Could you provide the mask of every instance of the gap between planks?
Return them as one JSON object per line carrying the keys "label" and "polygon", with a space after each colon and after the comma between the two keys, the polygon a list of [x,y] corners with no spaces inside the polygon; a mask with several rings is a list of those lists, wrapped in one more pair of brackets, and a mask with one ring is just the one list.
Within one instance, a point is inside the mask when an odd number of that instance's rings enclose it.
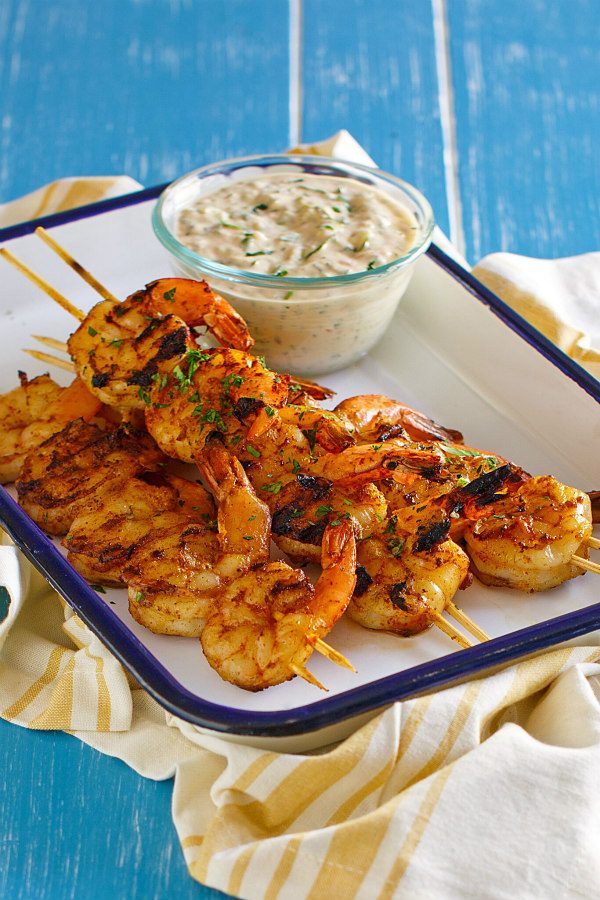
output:
{"label": "gap between planks", "polygon": [[464,257],[466,250],[462,204],[460,190],[458,148],[450,49],[448,18],[447,13],[447,0],[432,0],[435,53],[438,85],[438,93],[443,144],[443,162],[451,241]]}
{"label": "gap between planks", "polygon": [[302,56],[303,34],[303,15],[302,0],[289,0],[289,146],[294,147],[301,143],[302,137]]}

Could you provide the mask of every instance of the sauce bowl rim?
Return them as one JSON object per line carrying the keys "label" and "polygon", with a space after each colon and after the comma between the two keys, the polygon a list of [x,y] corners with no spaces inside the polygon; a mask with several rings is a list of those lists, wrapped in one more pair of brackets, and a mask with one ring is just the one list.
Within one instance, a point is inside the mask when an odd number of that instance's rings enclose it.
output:
{"label": "sauce bowl rim", "polygon": [[[225,159],[191,170],[169,184],[161,193],[152,211],[152,227],[160,243],[179,261],[198,270],[204,275],[217,277],[227,281],[281,290],[287,288],[297,290],[332,288],[338,286],[347,286],[370,279],[374,279],[407,266],[425,252],[431,242],[435,222],[432,208],[425,196],[411,184],[381,169],[337,158],[294,153],[290,154],[259,154]],[[304,167],[310,174],[338,176],[343,172],[346,177],[367,182],[375,188],[380,181],[388,184],[403,194],[417,208],[422,219],[420,223],[420,238],[407,253],[381,266],[349,274],[317,277],[292,277],[253,272],[220,263],[202,256],[179,241],[164,221],[164,207],[182,186],[210,175],[222,174],[257,165],[266,168],[277,165],[295,165]],[[363,179],[353,178],[353,173],[364,175]]]}

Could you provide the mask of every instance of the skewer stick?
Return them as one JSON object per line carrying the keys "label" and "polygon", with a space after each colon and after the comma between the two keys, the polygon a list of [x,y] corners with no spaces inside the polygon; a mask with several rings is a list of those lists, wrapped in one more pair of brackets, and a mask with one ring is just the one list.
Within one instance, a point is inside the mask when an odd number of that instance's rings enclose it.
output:
{"label": "skewer stick", "polygon": [[47,244],[59,257],[97,292],[103,299],[118,303],[118,299],[106,288],[88,271],[79,263],[52,237],[46,231],[42,226],[35,229],[35,234]]}
{"label": "skewer stick", "polygon": [[587,571],[600,575],[600,565],[591,561],[575,555],[571,559],[571,563]]}
{"label": "skewer stick", "polygon": [[483,642],[491,639],[489,635],[484,631],[463,611],[451,601],[446,603],[445,611],[460,624],[479,640]]}
{"label": "skewer stick", "polygon": [[68,347],[66,343],[53,338],[40,335],[31,335],[32,338],[42,344],[56,350],[66,353],[68,353]]}
{"label": "skewer stick", "polygon": [[[321,639],[313,637],[307,637],[308,643],[316,650],[336,664],[356,672],[356,669],[345,656]],[[284,613],[275,610],[272,614],[274,619],[278,621],[284,618]]]}
{"label": "skewer stick", "polygon": [[9,251],[5,248],[0,248],[0,255],[23,274],[71,315],[82,322],[86,315],[81,310],[76,307],[65,297]]}
{"label": "skewer stick", "polygon": [[595,549],[600,549],[600,539],[598,539],[592,536],[591,536],[587,539],[586,543],[591,547]]}
{"label": "skewer stick", "polygon": [[41,351],[29,349],[24,349],[23,352],[41,361],[49,363],[72,373],[76,370],[75,369],[72,363]]}
{"label": "skewer stick", "polygon": [[358,672],[354,666],[345,656],[318,637],[313,644],[314,649],[326,657],[339,666],[344,667],[354,672]]}
{"label": "skewer stick", "polygon": [[441,613],[433,613],[434,623],[437,627],[463,647],[468,648],[473,646],[473,644],[469,642],[467,638],[451,624],[445,620],[441,614]]}
{"label": "skewer stick", "polygon": [[309,683],[325,691],[329,691],[309,670],[302,666],[294,663],[290,663],[289,667],[292,672],[302,678]]}

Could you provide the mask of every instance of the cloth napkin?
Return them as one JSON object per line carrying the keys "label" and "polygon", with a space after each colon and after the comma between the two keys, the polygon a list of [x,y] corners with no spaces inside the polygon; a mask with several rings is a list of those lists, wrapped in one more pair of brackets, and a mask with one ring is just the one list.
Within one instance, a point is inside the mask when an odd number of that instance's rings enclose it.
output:
{"label": "cloth napkin", "polygon": [[[0,547],[0,714],[10,722],[33,729],[63,729],[105,754],[121,759],[145,778],[174,779],[173,818],[191,876],[204,884],[250,900],[345,897],[499,898],[598,897],[600,876],[600,641],[590,635],[589,646],[557,649],[482,679],[389,707],[336,747],[301,755],[275,753],[209,736],[167,713],[134,682],[101,643],[5,538]],[[356,144],[347,132],[314,148],[314,152],[356,159]],[[0,226],[32,214],[31,194],[24,214],[12,203],[0,209]],[[87,188],[86,179],[76,179],[67,190],[72,205],[89,201],[91,195],[73,190],[76,182]],[[507,293],[523,291],[523,281],[509,280]],[[54,211],[53,198],[44,193],[45,212]],[[64,195],[60,184],[53,189],[54,201]]]}

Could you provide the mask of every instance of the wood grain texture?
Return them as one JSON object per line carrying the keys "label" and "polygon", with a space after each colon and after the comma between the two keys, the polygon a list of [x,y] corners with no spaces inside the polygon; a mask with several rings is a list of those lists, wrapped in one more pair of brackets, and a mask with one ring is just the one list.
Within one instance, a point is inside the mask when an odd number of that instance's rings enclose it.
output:
{"label": "wood grain texture", "polygon": [[12,900],[88,900],[157,900],[170,897],[179,900],[217,900],[225,895],[197,884],[188,875],[170,813],[172,782],[151,782],[140,777],[121,762],[105,756],[63,733],[29,732],[0,720],[0,768],[2,775],[0,810],[0,897]]}
{"label": "wood grain texture", "polygon": [[563,256],[598,249],[600,243],[600,9],[597,0],[569,0],[565,2],[506,0],[449,0],[447,9],[456,120],[459,173],[468,257],[472,262],[489,252],[502,249],[539,257]]}
{"label": "wood grain texture", "polygon": [[360,0],[303,0],[302,90],[302,132],[304,141],[317,140],[341,128],[347,128],[364,146],[380,167],[414,184],[423,191],[433,206],[437,221],[445,231],[448,225],[443,162],[443,146],[438,94],[432,9],[428,2],[375,0],[365,3]]}
{"label": "wood grain texture", "polygon": [[66,175],[127,174],[148,185],[171,179],[190,169],[224,157],[286,148],[288,137],[288,6],[279,0],[249,3],[244,0],[83,0],[1,0],[0,11],[0,202],[27,192],[43,183]]}

